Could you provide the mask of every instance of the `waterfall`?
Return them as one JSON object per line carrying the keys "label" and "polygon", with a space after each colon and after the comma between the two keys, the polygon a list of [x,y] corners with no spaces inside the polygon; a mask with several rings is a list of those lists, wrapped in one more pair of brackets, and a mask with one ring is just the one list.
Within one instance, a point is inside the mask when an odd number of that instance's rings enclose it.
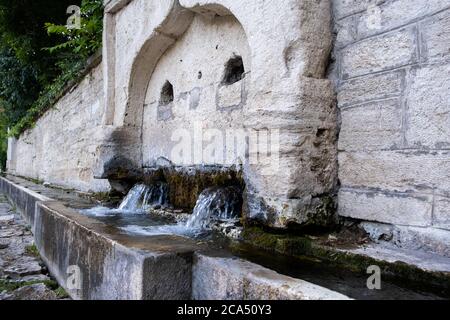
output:
{"label": "waterfall", "polygon": [[210,227],[213,220],[229,220],[238,217],[240,209],[240,200],[236,197],[235,188],[231,187],[226,188],[213,188],[207,189],[201,193],[191,216],[186,223],[186,227],[189,229],[207,229]]}
{"label": "waterfall", "polygon": [[[236,187],[216,187],[206,189],[200,194],[194,208],[191,216],[187,219],[174,224],[142,226],[140,225],[130,224],[119,228],[126,232],[139,235],[178,235],[194,237],[199,236],[212,229],[216,225],[220,225],[224,222],[233,224],[238,220],[242,207],[242,201],[241,190]],[[97,207],[80,211],[84,214],[97,217],[111,217],[120,216],[126,219],[131,218],[135,215],[147,213],[146,209],[156,206],[164,206],[168,204],[168,186],[164,183],[157,183],[151,186],[141,184],[137,184],[130,190],[117,209],[113,209],[104,207]]]}
{"label": "waterfall", "polygon": [[166,206],[168,203],[168,186],[164,183],[156,183],[155,185],[149,186],[142,184],[137,184],[130,190],[117,209],[113,209],[101,206],[88,209],[81,210],[82,213],[90,216],[101,217],[115,216],[120,214],[123,215],[129,215],[142,214],[146,212],[146,209],[157,206]]}
{"label": "waterfall", "polygon": [[191,216],[187,221],[178,222],[177,224],[157,226],[144,226],[129,225],[120,229],[130,233],[141,235],[169,235],[173,234],[187,236],[197,236],[202,234],[211,229],[214,223],[234,220],[238,220],[242,205],[242,200],[239,189],[234,187],[228,187],[224,188],[210,188],[205,190],[201,193]]}
{"label": "waterfall", "polygon": [[144,193],[147,193],[149,188],[145,185],[139,184],[140,185],[135,185],[128,193],[124,199],[122,201],[118,209],[121,210],[128,210],[126,211],[137,210],[138,208],[142,208],[144,201],[143,202]]}
{"label": "waterfall", "polygon": [[122,211],[128,211],[133,212],[147,209],[149,206],[153,206],[158,205],[162,206],[167,204],[167,185],[163,183],[160,183],[150,186],[142,184],[138,184],[134,186],[123,200],[118,209]]}

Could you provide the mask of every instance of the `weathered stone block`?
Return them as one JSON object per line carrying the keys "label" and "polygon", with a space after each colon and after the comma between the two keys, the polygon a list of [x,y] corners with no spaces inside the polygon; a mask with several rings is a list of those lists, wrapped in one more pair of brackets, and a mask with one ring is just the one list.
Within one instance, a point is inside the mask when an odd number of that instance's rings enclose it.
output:
{"label": "weathered stone block", "polygon": [[406,140],[408,147],[439,149],[450,147],[450,112],[449,108],[450,94],[450,64],[444,65],[434,65],[412,70],[410,76],[410,83],[408,87],[408,101],[407,99],[408,108],[407,115]]}
{"label": "weathered stone block", "polygon": [[192,297],[196,300],[312,300],[348,300],[349,298],[343,295],[305,281],[281,275],[273,271],[243,260],[234,258],[211,257],[201,254],[196,254],[194,259],[193,272]]}
{"label": "weathered stone block", "polygon": [[[426,228],[410,226],[395,226],[392,241],[398,247],[413,250],[417,250],[419,253],[424,251],[430,253],[436,253],[445,257],[450,257],[450,231],[439,229],[434,227]],[[444,270],[448,269],[448,261],[444,260],[445,263],[445,267],[440,267],[439,270]],[[435,257],[434,261],[430,261],[439,265],[440,261]]]}
{"label": "weathered stone block", "polygon": [[387,193],[374,191],[358,191],[345,189],[341,189],[339,193],[339,207],[338,212],[340,216],[364,220],[373,221],[403,225],[418,226],[424,227],[431,226],[432,220],[432,196],[422,196],[416,195]]}
{"label": "weathered stone block", "polygon": [[361,78],[353,79],[343,82],[338,89],[338,106],[341,107],[357,104],[367,101],[396,97],[401,94],[405,79],[406,74],[405,69],[391,72],[366,76]]}
{"label": "weathered stone block", "polygon": [[[160,238],[156,237],[149,241],[144,241],[128,236],[121,236],[116,233],[110,233],[104,224],[86,217],[56,201],[50,201],[38,204],[36,208],[34,234],[37,247],[45,263],[58,281],[74,299],[103,300],[117,300],[166,299],[170,300],[189,299],[191,295],[191,276],[192,256],[195,244],[191,241],[173,237]],[[79,270],[80,281],[79,288],[67,287],[70,282],[70,274],[66,270]]]}
{"label": "weathered stone block", "polygon": [[173,114],[172,110],[173,106],[173,103],[170,103],[166,104],[159,104],[157,108],[157,117],[158,121],[167,121],[172,119],[173,118]]}
{"label": "weathered stone block", "polygon": [[47,201],[51,199],[43,195],[37,193],[24,187],[14,183],[0,176],[0,190],[4,192],[7,196],[10,201],[15,205],[17,211],[21,213],[27,223],[32,226],[34,225],[35,215],[35,209],[37,202],[42,201]]}
{"label": "weathered stone block", "polygon": [[347,47],[342,52],[342,60],[341,65],[343,78],[346,79],[371,73],[395,68],[414,63],[418,61],[417,44],[416,37],[417,27],[407,27],[393,32],[358,42]]}
{"label": "weathered stone block", "polygon": [[357,30],[358,28],[358,39],[365,38],[372,35],[382,33],[414,22],[427,16],[449,7],[450,7],[450,2],[447,0],[435,0],[431,1],[415,0],[397,0],[393,1],[386,1],[377,6],[373,5],[359,16]]}
{"label": "weathered stone block", "polygon": [[245,85],[244,86],[245,81],[241,81],[238,82],[231,85],[222,85],[217,88],[216,99],[216,105],[218,110],[231,110],[237,108],[242,108],[245,104],[246,100]]}
{"label": "weathered stone block", "polygon": [[450,192],[450,161],[448,161],[450,155],[449,151],[435,152],[395,151],[375,151],[373,152],[341,152],[339,155],[339,175],[342,185],[348,187],[355,187],[362,186],[394,191],[408,191],[413,190],[420,192],[432,193],[433,188],[445,192]]}
{"label": "weathered stone block", "polygon": [[343,48],[344,46],[357,40],[357,36],[356,21],[357,20],[356,16],[350,16],[343,19],[336,21],[334,28],[337,33],[335,43],[335,49]]}
{"label": "weathered stone block", "polygon": [[450,198],[445,197],[437,196],[435,200],[435,206],[434,213],[433,226],[444,229],[449,230],[450,230]]}
{"label": "weathered stone block", "polygon": [[366,150],[387,149],[399,146],[402,142],[402,105],[399,99],[385,100],[379,101],[359,106],[346,108],[341,111],[341,127],[339,143],[339,149],[344,150]]}
{"label": "weathered stone block", "polygon": [[420,35],[422,43],[421,53],[423,60],[432,62],[450,58],[450,9],[449,9],[424,21],[420,24]]}
{"label": "weathered stone block", "polygon": [[356,13],[366,10],[369,6],[383,2],[382,0],[332,0],[333,5],[334,13],[337,18],[340,18]]}

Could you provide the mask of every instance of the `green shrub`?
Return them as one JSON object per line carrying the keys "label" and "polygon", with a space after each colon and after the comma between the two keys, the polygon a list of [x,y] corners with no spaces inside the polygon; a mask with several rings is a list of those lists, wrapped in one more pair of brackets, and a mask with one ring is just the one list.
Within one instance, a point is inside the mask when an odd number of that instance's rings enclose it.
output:
{"label": "green shrub", "polygon": [[81,73],[86,65],[86,60],[101,48],[102,40],[103,4],[103,0],[83,0],[81,4],[81,29],[69,29],[64,25],[58,25],[50,23],[45,24],[49,35],[58,35],[64,38],[63,42],[52,47],[42,48],[50,54],[59,54],[60,58],[56,63],[61,72],[52,82],[45,86],[37,98],[26,112],[11,129],[9,135],[18,137],[25,130],[33,127],[37,119],[43,115],[56,101],[66,88],[69,83],[78,81]]}

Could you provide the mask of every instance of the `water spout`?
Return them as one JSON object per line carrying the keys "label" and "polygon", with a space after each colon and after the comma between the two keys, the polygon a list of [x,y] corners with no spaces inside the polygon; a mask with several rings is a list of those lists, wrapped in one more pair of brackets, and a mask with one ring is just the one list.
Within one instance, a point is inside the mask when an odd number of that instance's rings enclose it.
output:
{"label": "water spout", "polygon": [[205,190],[201,193],[191,216],[187,221],[183,221],[173,225],[153,226],[147,226],[147,227],[131,225],[121,228],[127,232],[140,235],[168,235],[173,234],[187,236],[198,236],[212,229],[213,224],[217,222],[230,222],[238,220],[242,205],[242,199],[238,188],[232,187],[224,188],[210,188]]}
{"label": "water spout", "polygon": [[105,207],[95,207],[90,209],[82,210],[84,214],[97,217],[114,216],[119,214],[124,215],[134,215],[146,213],[147,209],[158,206],[167,206],[168,202],[168,186],[164,183],[159,183],[149,186],[142,184],[137,184],[130,190],[117,209],[113,209]]}
{"label": "water spout", "polygon": [[186,223],[186,227],[192,229],[208,229],[213,221],[221,220],[224,221],[238,218],[241,205],[241,201],[239,198],[236,188],[232,187],[228,187],[226,188],[213,188],[207,189],[201,193],[198,199],[192,215]]}
{"label": "water spout", "polygon": [[[124,231],[132,234],[143,235],[179,235],[193,237],[201,235],[210,230],[216,225],[226,223],[224,224],[233,225],[239,220],[239,216],[242,208],[242,197],[240,188],[232,187],[213,188],[209,188],[203,191],[199,196],[192,214],[187,220],[180,220],[174,224],[142,226],[143,225],[129,224],[119,228]],[[135,185],[129,192],[117,209],[98,207],[81,211],[85,214],[98,217],[122,217],[122,219],[130,219],[137,215],[142,215],[148,212],[147,209],[158,206],[164,206],[168,204],[168,186],[161,182],[151,186],[140,184]]]}
{"label": "water spout", "polygon": [[157,205],[162,206],[166,205],[168,201],[167,193],[167,185],[163,183],[160,183],[150,186],[142,184],[138,184],[134,186],[123,200],[118,209],[121,211],[133,212],[140,211],[144,210],[152,206],[156,206]]}
{"label": "water spout", "polygon": [[128,193],[121,203],[118,209],[121,210],[128,210],[126,211],[137,210],[138,208],[142,208],[144,201],[143,202],[144,193],[148,192],[148,187],[144,185],[140,184],[139,185],[135,185]]}

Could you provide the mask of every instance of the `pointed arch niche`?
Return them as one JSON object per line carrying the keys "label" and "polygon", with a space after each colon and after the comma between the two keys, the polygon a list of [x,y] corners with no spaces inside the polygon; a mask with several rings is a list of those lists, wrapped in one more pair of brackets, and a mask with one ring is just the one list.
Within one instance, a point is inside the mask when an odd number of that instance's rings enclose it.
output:
{"label": "pointed arch niche", "polygon": [[[178,141],[172,141],[172,136],[182,135],[182,130],[193,137],[195,125],[204,129],[211,128],[222,131],[225,138],[225,130],[238,130],[243,128],[243,115],[246,105],[246,93],[245,78],[250,76],[250,51],[243,28],[234,16],[230,15],[211,17],[196,13],[191,24],[184,34],[171,46],[163,54],[158,61],[147,84],[143,109],[126,111],[130,116],[135,112],[140,113],[124,120],[132,126],[135,120],[137,125],[142,121],[142,155],[144,167],[151,167],[159,157],[164,157],[179,165],[212,164],[204,161],[221,162],[221,158],[225,161],[225,150],[221,150],[222,155],[211,159],[201,159],[194,155],[188,160],[184,155],[182,164],[170,155]],[[143,105],[137,102],[134,108]]]}

